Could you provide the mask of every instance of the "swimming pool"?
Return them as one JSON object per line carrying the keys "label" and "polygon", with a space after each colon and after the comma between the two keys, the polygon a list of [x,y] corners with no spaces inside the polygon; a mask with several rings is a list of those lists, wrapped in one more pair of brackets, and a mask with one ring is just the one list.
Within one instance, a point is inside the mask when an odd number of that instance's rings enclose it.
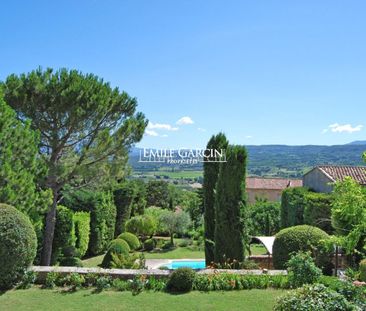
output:
{"label": "swimming pool", "polygon": [[184,260],[186,261],[181,260],[179,261],[173,261],[170,263],[163,266],[166,267],[169,269],[177,269],[182,267],[186,267],[194,269],[203,269],[206,267],[205,262],[204,260]]}

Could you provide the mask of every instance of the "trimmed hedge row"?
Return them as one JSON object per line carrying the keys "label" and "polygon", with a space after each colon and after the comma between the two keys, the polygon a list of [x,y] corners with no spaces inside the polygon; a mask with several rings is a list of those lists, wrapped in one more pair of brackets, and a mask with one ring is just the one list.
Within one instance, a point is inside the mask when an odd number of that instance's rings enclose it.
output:
{"label": "trimmed hedge row", "polygon": [[281,228],[285,228],[305,224],[316,226],[329,233],[333,231],[331,224],[331,210],[332,198],[331,194],[317,193],[310,191],[306,188],[302,187],[296,187],[292,188],[288,188],[282,192],[281,203]]}

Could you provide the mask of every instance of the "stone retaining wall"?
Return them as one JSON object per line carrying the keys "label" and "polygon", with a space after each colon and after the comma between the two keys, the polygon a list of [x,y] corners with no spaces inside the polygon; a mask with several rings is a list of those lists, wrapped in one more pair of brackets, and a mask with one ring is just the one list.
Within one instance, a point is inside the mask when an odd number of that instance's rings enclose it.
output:
{"label": "stone retaining wall", "polygon": [[[149,270],[119,269],[112,269],[92,268],[70,267],[63,267],[55,266],[51,267],[45,266],[34,266],[30,269],[38,274],[37,278],[39,282],[43,282],[46,278],[48,273],[54,272],[66,275],[72,273],[77,273],[86,275],[90,273],[100,275],[106,275],[110,276],[114,278],[131,279],[138,275],[153,276],[157,278],[167,278],[173,270],[147,269]],[[265,273],[270,275],[287,274],[286,270],[270,270],[266,271],[262,270],[238,270],[216,269],[205,269],[197,271],[198,274],[203,274],[226,273],[244,275],[260,275]]]}

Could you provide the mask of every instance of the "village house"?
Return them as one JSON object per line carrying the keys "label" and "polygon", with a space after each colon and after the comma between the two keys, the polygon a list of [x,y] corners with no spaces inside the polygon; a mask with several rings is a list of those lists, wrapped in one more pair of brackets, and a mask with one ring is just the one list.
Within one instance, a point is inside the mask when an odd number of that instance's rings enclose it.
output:
{"label": "village house", "polygon": [[302,180],[300,179],[271,178],[248,177],[246,179],[246,190],[248,197],[248,203],[252,204],[255,203],[257,197],[258,198],[266,199],[269,201],[280,201],[281,197],[282,191],[290,187],[302,187]]}
{"label": "village house", "polygon": [[329,193],[333,190],[332,182],[344,180],[343,179],[348,176],[351,177],[361,185],[366,186],[366,166],[348,166],[322,165],[315,167],[303,176],[303,185],[316,192]]}

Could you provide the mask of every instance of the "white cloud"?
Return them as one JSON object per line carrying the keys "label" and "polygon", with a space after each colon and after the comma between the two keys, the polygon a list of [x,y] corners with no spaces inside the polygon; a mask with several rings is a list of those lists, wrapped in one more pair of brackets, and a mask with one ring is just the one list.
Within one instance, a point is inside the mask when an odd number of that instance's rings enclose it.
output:
{"label": "white cloud", "polygon": [[165,137],[164,138],[169,136],[167,134],[163,134],[162,136],[161,134],[161,137]]}
{"label": "white cloud", "polygon": [[153,130],[150,130],[146,129],[145,132],[146,135],[150,136],[154,136],[155,137],[159,136],[157,132]]}
{"label": "white cloud", "polygon": [[363,125],[358,125],[353,127],[351,124],[345,124],[343,125],[336,123],[329,125],[328,128],[322,130],[323,135],[329,131],[336,133],[344,133],[342,132],[351,133],[361,131],[363,127]]}
{"label": "white cloud", "polygon": [[165,124],[149,122],[147,128],[150,129],[157,129],[171,131],[176,131],[180,128],[177,127],[174,127],[169,124]]}
{"label": "white cloud", "polygon": [[198,127],[200,128],[197,128],[197,130],[202,132],[206,132],[206,129],[202,128]]}
{"label": "white cloud", "polygon": [[194,121],[188,116],[186,116],[181,118],[175,123],[179,125],[183,125],[194,124]]}
{"label": "white cloud", "polygon": [[247,135],[246,137],[247,139],[251,139],[253,137],[251,135]]}

